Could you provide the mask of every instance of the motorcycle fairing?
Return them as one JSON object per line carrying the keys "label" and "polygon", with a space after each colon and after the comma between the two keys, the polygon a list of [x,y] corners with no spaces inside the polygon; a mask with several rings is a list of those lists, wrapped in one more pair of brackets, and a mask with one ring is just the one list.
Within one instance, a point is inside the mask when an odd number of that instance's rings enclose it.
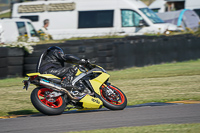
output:
{"label": "motorcycle fairing", "polygon": [[75,76],[77,76],[81,74],[82,73],[78,68],[78,70]]}
{"label": "motorcycle fairing", "polygon": [[60,78],[54,75],[50,74],[46,74],[34,73],[33,73],[26,74],[30,77],[33,76],[37,76],[35,75],[45,78],[49,78],[60,79]]}
{"label": "motorcycle fairing", "polygon": [[98,109],[102,107],[103,106],[103,102],[98,98],[93,97],[87,94],[84,98],[83,98],[78,102],[82,102],[83,104],[82,105],[84,109]]}
{"label": "motorcycle fairing", "polygon": [[88,81],[91,83],[91,84],[95,92],[99,95],[100,95],[100,88],[103,83],[110,77],[110,75],[101,71],[92,71],[95,73],[101,73],[99,76],[91,80]]}

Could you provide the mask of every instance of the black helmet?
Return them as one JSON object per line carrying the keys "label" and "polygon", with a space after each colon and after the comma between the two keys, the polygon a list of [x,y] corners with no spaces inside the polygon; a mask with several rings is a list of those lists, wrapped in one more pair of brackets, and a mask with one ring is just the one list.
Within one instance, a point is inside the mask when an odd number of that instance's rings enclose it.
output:
{"label": "black helmet", "polygon": [[56,46],[52,46],[48,48],[47,51],[53,50],[57,49],[59,52],[64,53],[62,49],[60,47]]}

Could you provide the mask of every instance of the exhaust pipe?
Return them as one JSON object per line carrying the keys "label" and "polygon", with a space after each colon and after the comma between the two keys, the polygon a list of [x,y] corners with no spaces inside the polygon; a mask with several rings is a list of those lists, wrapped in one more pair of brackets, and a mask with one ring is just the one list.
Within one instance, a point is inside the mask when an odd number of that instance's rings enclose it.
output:
{"label": "exhaust pipe", "polygon": [[40,85],[41,85],[51,89],[55,91],[61,91],[67,94],[68,97],[69,95],[70,99],[75,100],[79,100],[83,98],[81,97],[73,97],[70,92],[66,90],[66,89],[61,87],[60,85],[56,84],[49,83],[42,80],[39,81]]}

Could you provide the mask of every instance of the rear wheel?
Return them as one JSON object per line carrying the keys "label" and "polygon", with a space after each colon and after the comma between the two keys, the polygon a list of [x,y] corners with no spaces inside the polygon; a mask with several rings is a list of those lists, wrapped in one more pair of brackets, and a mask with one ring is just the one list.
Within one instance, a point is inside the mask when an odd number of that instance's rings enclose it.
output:
{"label": "rear wheel", "polygon": [[58,115],[62,113],[65,109],[66,104],[64,99],[63,96],[53,97],[53,98],[48,96],[52,91],[53,93],[53,90],[43,87],[40,87],[36,88],[32,91],[31,96],[31,101],[34,107],[39,111],[44,114],[49,115]]}
{"label": "rear wheel", "polygon": [[100,94],[101,94],[100,98],[103,102],[104,106],[108,108],[108,109],[115,110],[121,110],[125,108],[127,104],[127,99],[124,93],[118,88],[112,85],[110,85],[106,87],[103,84],[100,89]]}

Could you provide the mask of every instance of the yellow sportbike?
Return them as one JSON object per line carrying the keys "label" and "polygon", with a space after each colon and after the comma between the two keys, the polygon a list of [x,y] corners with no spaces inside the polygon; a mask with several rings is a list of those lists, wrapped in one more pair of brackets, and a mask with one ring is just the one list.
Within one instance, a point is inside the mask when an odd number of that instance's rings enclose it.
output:
{"label": "yellow sportbike", "polygon": [[37,86],[31,93],[31,101],[34,107],[39,111],[44,114],[49,115],[57,115],[62,113],[66,109],[70,109],[75,108],[81,110],[99,109],[103,106],[109,109],[114,110],[121,110],[125,108],[127,104],[127,99],[124,93],[119,89],[108,82],[110,76],[101,66],[90,64],[86,66],[81,65],[73,66],[78,68],[76,75],[72,81],[72,88],[69,90],[61,87],[61,79],[51,74],[30,73],[26,75],[29,76],[28,80],[24,80],[24,87],[27,90],[30,84],[33,84]]}

